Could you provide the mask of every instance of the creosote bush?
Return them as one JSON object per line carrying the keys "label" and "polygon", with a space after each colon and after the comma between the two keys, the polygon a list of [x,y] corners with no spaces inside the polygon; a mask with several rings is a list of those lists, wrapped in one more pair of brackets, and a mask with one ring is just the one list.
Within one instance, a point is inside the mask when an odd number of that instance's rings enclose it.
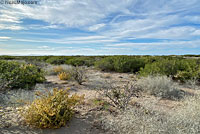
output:
{"label": "creosote bush", "polygon": [[74,93],[71,97],[68,90],[62,90],[54,89],[52,94],[50,91],[47,95],[43,94],[42,95],[39,91],[37,94],[40,98],[37,99],[33,101],[33,103],[29,106],[28,107],[23,114],[25,121],[27,124],[37,128],[59,128],[66,125],[67,122],[72,118],[74,111],[75,106],[80,103],[84,98],[84,94],[83,96],[79,96],[75,94]]}
{"label": "creosote bush", "polygon": [[39,68],[34,65],[30,64],[25,64],[12,61],[13,62],[5,61],[0,61],[0,78],[4,83],[3,87],[7,89],[15,89],[20,88],[29,89],[35,85],[36,83],[40,83],[44,81],[45,81],[45,79],[43,71]]}
{"label": "creosote bush", "polygon": [[164,76],[147,76],[149,77],[145,77],[137,81],[137,84],[141,87],[143,91],[155,96],[165,98],[174,99],[178,99],[182,97],[183,97],[183,92],[180,91],[180,89],[178,89],[178,85],[173,82],[173,81],[170,77]]}

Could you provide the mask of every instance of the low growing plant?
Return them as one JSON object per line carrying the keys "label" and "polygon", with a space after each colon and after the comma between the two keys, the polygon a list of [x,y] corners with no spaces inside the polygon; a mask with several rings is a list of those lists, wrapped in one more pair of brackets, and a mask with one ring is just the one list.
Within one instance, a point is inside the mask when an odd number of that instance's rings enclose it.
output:
{"label": "low growing plant", "polygon": [[59,128],[66,125],[66,124],[72,117],[74,113],[74,109],[77,104],[81,104],[80,103],[84,98],[84,94],[83,96],[79,96],[75,94],[74,93],[71,97],[68,90],[61,90],[55,89],[54,88],[53,93],[48,92],[48,94],[46,95],[39,92],[38,93],[39,98],[33,101],[33,103],[29,106],[28,107],[23,114],[25,121],[27,124],[37,128]]}
{"label": "low growing plant", "polygon": [[70,74],[65,72],[62,72],[58,74],[59,79],[62,80],[69,80],[71,78]]}
{"label": "low growing plant", "polygon": [[149,77],[145,77],[137,81],[137,83],[142,89],[145,92],[158,97],[174,99],[178,99],[182,97],[183,97],[183,92],[181,92],[177,85],[170,77],[164,76],[147,76]]}

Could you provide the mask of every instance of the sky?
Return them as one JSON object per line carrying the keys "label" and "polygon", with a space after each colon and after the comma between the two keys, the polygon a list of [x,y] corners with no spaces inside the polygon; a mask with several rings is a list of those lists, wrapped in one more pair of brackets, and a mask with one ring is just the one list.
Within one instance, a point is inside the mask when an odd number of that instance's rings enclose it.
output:
{"label": "sky", "polygon": [[0,55],[171,55],[194,54],[200,54],[200,0],[37,0],[38,4],[5,4],[5,2],[10,0],[0,0]]}

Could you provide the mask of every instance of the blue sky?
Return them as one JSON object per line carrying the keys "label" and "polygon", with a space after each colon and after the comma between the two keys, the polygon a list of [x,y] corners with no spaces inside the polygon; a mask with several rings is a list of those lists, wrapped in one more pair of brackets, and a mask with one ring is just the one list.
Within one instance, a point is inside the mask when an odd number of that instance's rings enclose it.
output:
{"label": "blue sky", "polygon": [[0,55],[119,55],[155,55],[186,54],[200,54],[200,0],[39,0],[39,5],[10,5],[0,4]]}

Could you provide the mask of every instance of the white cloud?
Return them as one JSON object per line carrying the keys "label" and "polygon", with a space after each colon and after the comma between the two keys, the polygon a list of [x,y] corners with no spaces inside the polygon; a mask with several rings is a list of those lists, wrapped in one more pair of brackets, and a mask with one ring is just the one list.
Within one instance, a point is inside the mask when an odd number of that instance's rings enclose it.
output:
{"label": "white cloud", "polygon": [[95,31],[100,29],[106,25],[107,24],[97,24],[89,27],[89,31]]}
{"label": "white cloud", "polygon": [[4,39],[7,40],[12,38],[10,37],[4,36],[0,36],[0,39]]}

